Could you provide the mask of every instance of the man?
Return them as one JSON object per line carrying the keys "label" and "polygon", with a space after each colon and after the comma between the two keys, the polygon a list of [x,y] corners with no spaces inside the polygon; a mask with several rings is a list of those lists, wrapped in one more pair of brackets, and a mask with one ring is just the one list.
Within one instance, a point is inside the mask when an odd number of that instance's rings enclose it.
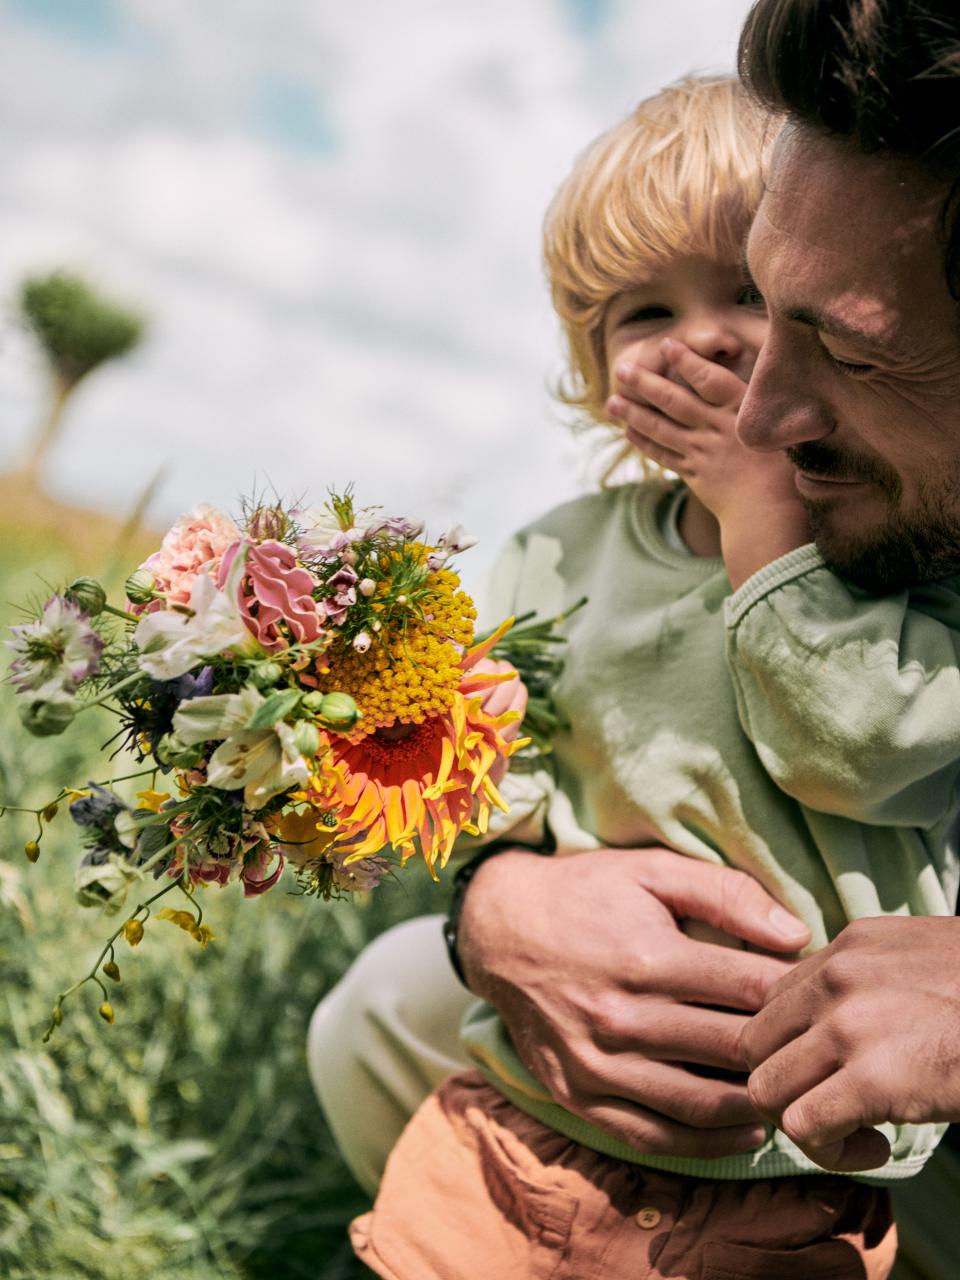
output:
{"label": "man", "polygon": [[[960,321],[956,200],[960,158],[960,13],[948,0],[904,0],[888,7],[860,0],[761,0],[749,18],[741,43],[741,74],[765,104],[788,115],[748,247],[749,262],[768,302],[772,328],[740,414],[740,439],[758,449],[785,449],[795,465],[818,545],[840,574],[866,587],[887,590],[960,572]],[[960,1119],[960,921],[888,918],[857,922],[776,986],[744,1035],[752,1100],[824,1166],[844,1171],[872,1167],[883,1144],[870,1127],[885,1121]]]}

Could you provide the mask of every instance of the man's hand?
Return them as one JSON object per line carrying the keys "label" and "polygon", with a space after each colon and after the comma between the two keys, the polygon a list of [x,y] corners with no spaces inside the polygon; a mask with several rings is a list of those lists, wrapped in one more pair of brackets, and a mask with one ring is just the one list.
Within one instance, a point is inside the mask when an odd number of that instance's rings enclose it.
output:
{"label": "man's hand", "polygon": [[521,1059],[560,1104],[634,1147],[649,1153],[715,1157],[749,1150],[763,1141],[765,1130],[746,1092],[745,1079],[724,1079],[682,1065],[742,1073],[746,1070],[739,1039],[748,1011],[758,1010],[771,986],[790,968],[788,961],[690,939],[679,930],[677,919],[696,918],[765,949],[791,953],[808,941],[807,929],[778,906],[753,879],[733,869],[713,866],[664,849],[601,850],[545,859],[526,853],[503,853],[480,867],[466,895],[459,933],[461,957],[470,987],[499,1009]]}
{"label": "man's hand", "polygon": [[889,1143],[872,1126],[888,1121],[896,1123],[960,1120],[960,920],[952,917],[885,917],[852,922],[827,948],[802,962],[773,988],[762,1011],[748,1024],[741,1043],[752,1069],[748,1089],[754,1104],[823,1168],[846,1172],[879,1167],[889,1157]]}
{"label": "man's hand", "polygon": [[676,472],[719,522],[724,560],[734,588],[766,563],[809,541],[808,521],[794,483],[794,471],[783,451],[761,452],[743,446],[736,436],[736,418],[748,384],[729,368],[704,358],[679,340],[667,338],[660,345],[667,373],[658,373],[626,355],[615,364],[613,394],[607,402],[607,413],[624,424],[626,436],[638,449],[658,463]]}

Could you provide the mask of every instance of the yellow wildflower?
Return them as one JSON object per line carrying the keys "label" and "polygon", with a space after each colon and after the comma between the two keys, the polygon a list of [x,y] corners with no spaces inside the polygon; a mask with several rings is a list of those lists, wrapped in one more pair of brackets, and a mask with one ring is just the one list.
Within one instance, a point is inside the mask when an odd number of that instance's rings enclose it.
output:
{"label": "yellow wildflower", "polygon": [[159,792],[152,789],[148,789],[136,793],[137,799],[141,801],[140,808],[149,810],[153,812],[159,812],[163,804],[172,798],[168,792]]}

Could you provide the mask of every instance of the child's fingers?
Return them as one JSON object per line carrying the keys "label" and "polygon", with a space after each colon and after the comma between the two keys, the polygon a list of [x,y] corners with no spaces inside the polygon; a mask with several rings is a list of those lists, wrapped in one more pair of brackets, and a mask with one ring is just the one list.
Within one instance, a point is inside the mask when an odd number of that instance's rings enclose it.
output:
{"label": "child's fingers", "polygon": [[708,404],[686,386],[669,380],[661,375],[637,365],[624,363],[615,369],[616,390],[632,400],[639,398],[682,427],[697,430],[713,426],[714,406]]}
{"label": "child's fingers", "polygon": [[689,429],[672,421],[655,409],[615,395],[608,399],[606,406],[607,413],[623,423],[628,437],[637,447],[649,452],[646,444],[640,444],[641,439],[670,454],[672,458],[679,461],[687,456],[695,438]]}
{"label": "child's fingers", "polygon": [[655,439],[645,434],[635,426],[625,425],[625,435],[628,442],[653,461],[668,469],[681,474],[686,462],[685,456],[661,444]]}
{"label": "child's fingers", "polygon": [[671,368],[676,371],[701,399],[714,406],[738,409],[746,390],[746,383],[729,369],[701,356],[684,343],[667,337],[661,344],[661,349]]}

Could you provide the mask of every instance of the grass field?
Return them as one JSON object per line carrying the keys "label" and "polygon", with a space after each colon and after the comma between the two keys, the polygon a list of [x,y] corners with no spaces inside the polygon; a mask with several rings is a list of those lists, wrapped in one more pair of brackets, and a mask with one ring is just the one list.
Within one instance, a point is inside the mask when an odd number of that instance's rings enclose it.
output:
{"label": "grass field", "polygon": [[[338,1158],[308,1083],[304,1054],[305,1028],[314,1005],[367,940],[395,921],[443,906],[446,894],[414,867],[364,900],[328,904],[296,899],[279,886],[264,898],[244,901],[235,887],[206,892],[203,909],[218,939],[203,951],[178,929],[151,923],[142,946],[117,953],[124,979],[111,993],[117,1023],[109,1027],[96,1015],[99,993],[88,985],[65,1008],[63,1025],[47,1046],[41,1040],[56,994],[87,969],[114,923],[75,904],[71,885],[78,849],[72,822],[64,812],[45,830],[40,861],[32,866],[22,852],[36,825],[23,814],[0,819],[0,959],[5,981],[0,1013],[0,1274],[10,1280],[125,1280],[139,1276],[189,1280],[345,1280],[362,1275],[346,1243],[345,1224],[366,1202]],[[60,519],[50,504],[34,520],[10,499],[0,520],[0,625],[17,619],[10,604],[38,594],[37,571],[52,585],[114,553],[107,524],[85,541],[82,512]],[[32,739],[20,729],[10,688],[0,688],[0,803],[41,805],[63,785],[107,777],[96,751],[112,730],[106,713],[88,713],[60,738]]]}

